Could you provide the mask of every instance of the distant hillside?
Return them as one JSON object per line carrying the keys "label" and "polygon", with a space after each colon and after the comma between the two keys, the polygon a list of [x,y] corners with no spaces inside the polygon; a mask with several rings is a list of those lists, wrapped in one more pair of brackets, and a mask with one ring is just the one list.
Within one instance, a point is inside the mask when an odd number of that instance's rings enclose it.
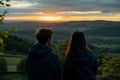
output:
{"label": "distant hillside", "polygon": [[35,40],[35,30],[38,28],[48,28],[52,29],[54,33],[53,36],[53,44],[55,44],[55,45],[67,40],[70,38],[71,34],[72,33],[77,30],[82,31],[85,33],[87,40],[88,44],[90,44],[98,47],[104,50],[105,51],[112,53],[114,52],[118,53],[120,52],[119,47],[120,49],[120,22],[106,21],[73,21],[67,22],[53,23],[37,22],[28,22],[24,21],[26,22],[12,22],[6,23],[5,27],[0,27],[2,29],[8,29],[12,27],[13,26],[17,26],[19,30],[15,32],[11,33],[14,35],[16,35],[22,38],[25,38]]}
{"label": "distant hillside", "polygon": [[[68,28],[66,29],[73,27],[71,28],[75,27],[73,28],[82,27],[87,27],[91,28],[95,27],[99,27],[114,26],[120,26],[120,22],[108,21],[73,21],[67,22],[53,23],[38,22],[33,22],[35,21],[31,22],[33,21],[29,22],[31,21],[26,21],[22,22],[12,22],[6,23],[6,26],[12,27],[10,26],[18,26],[16,27],[21,28],[22,26],[23,29],[26,28],[28,29],[28,27],[32,28],[36,28],[41,27],[39,28],[44,28],[48,27],[54,29],[52,30],[56,29],[54,30],[61,28],[59,29],[63,28],[61,29],[65,29]],[[3,28],[7,29],[8,27],[7,27],[5,28],[4,26]]]}
{"label": "distant hillside", "polygon": [[[105,36],[109,35],[118,36],[120,35],[120,22],[106,21],[74,21],[66,22],[56,23],[52,23],[36,22],[28,22],[24,21],[26,22],[10,22],[5,24],[7,25],[4,25],[8,27],[1,27],[0,28],[3,29],[8,29],[12,27],[13,26],[17,26],[19,30],[18,31],[13,33],[14,34],[23,38],[27,38],[34,39],[34,33],[37,28],[49,28],[53,30],[54,32],[54,37],[58,39],[56,40],[61,40],[61,39],[63,40],[68,39],[71,33],[77,30],[83,31],[84,32],[88,35],[90,36],[93,35],[107,35]],[[64,33],[64,37],[63,35]]]}
{"label": "distant hillside", "polygon": [[111,25],[113,26],[109,25],[111,26],[100,27],[96,28],[98,27],[94,28],[91,28],[93,29],[87,30],[85,31],[86,35],[91,35],[94,36],[92,35],[97,36],[110,36],[119,37],[120,35],[120,24],[119,26],[117,25]]}
{"label": "distant hillside", "polygon": [[55,43],[60,41],[63,40],[61,41],[65,40],[68,40],[72,32],[77,31],[75,30],[83,31],[86,35],[87,36],[109,36],[113,37],[118,36],[119,38],[120,34],[120,22],[106,21],[74,21],[66,22],[56,23],[52,23],[36,22],[28,22],[24,21],[26,22],[12,22],[6,23],[6,27],[0,27],[2,29],[8,29],[12,27],[13,26],[17,26],[19,30],[15,32],[11,33],[18,36],[22,38],[26,38],[35,40],[35,30],[38,28],[48,28],[52,29],[54,33],[53,38],[54,36],[54,41]]}

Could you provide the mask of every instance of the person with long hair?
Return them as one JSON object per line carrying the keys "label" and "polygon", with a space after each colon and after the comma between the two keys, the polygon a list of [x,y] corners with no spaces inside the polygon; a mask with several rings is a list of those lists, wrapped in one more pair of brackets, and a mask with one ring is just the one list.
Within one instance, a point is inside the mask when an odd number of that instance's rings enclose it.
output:
{"label": "person with long hair", "polygon": [[85,39],[84,33],[79,31],[75,31],[72,35],[70,40],[65,54],[66,58],[64,66],[63,75],[63,80],[96,80],[97,64],[97,59],[95,55],[95,54],[92,53],[89,49]]}

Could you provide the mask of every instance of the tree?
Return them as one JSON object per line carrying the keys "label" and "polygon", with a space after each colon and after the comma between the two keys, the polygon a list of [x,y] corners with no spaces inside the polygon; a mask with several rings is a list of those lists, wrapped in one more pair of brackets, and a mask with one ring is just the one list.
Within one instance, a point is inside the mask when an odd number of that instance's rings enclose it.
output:
{"label": "tree", "polygon": [[[12,0],[0,0],[0,7],[5,7],[3,8],[8,7],[12,6],[8,3]],[[4,14],[0,14],[0,23],[2,23],[4,19],[7,12],[5,9],[3,13]]]}
{"label": "tree", "polygon": [[7,64],[6,60],[2,57],[0,57],[0,73],[7,72]]}
{"label": "tree", "polygon": [[65,54],[68,42],[69,41],[64,41],[66,42],[62,42],[55,47],[55,49],[54,49],[57,54],[58,55],[62,66],[64,65],[65,58]]}
{"label": "tree", "polygon": [[[7,38],[8,37],[10,32],[18,29],[15,27],[14,27],[9,30],[4,30],[0,29],[0,55],[4,54],[3,53],[3,50],[5,45],[4,42],[4,38]],[[0,0],[0,8],[4,8],[12,6],[9,4],[11,0]],[[7,12],[7,10],[3,10],[3,13],[0,14],[0,28],[4,26],[4,23],[3,23],[5,16]]]}
{"label": "tree", "polygon": [[[9,35],[8,38],[4,39],[5,46],[4,51],[6,51],[11,52],[8,54],[21,54],[19,53],[23,54],[27,54],[28,49],[35,43],[31,40],[25,39],[23,39],[17,36]],[[17,47],[16,48],[16,46],[17,46]]]}
{"label": "tree", "polygon": [[4,54],[2,52],[4,48],[3,41],[3,40],[0,36],[0,55]]}
{"label": "tree", "polygon": [[[4,41],[3,38],[8,36],[8,31],[5,31],[0,29],[0,54],[1,56],[4,48],[4,43],[3,45]],[[0,8],[3,7],[10,7],[10,6],[9,2],[12,0],[0,0]],[[5,9],[4,11],[1,15],[0,13],[0,25],[2,25],[4,24],[3,21],[7,12]],[[0,27],[1,27],[2,26],[0,26]]]}
{"label": "tree", "polygon": [[115,54],[113,55],[103,55],[101,59],[102,61],[102,62],[99,68],[97,68],[101,71],[102,75],[107,76],[112,75],[116,76],[120,76],[120,55],[119,54]]}

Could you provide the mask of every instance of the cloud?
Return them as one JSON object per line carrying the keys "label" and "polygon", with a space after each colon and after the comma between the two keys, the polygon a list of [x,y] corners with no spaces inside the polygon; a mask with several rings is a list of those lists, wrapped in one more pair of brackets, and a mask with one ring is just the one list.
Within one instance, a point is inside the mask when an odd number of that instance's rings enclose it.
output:
{"label": "cloud", "polygon": [[13,1],[9,4],[11,4],[11,8],[28,8],[32,6],[36,5],[36,3],[34,4],[27,1]]}
{"label": "cloud", "polygon": [[[32,5],[31,3],[27,3],[22,1],[23,2],[15,1],[10,4],[12,5],[12,8],[26,8]],[[25,3],[23,4],[23,3]],[[26,4],[24,5],[24,4]]]}
{"label": "cloud", "polygon": [[[102,15],[106,14],[115,13],[113,14],[118,13],[120,13],[120,0],[14,0],[12,4],[13,8],[12,6],[9,11],[12,12],[16,12],[21,14],[19,15],[31,13],[34,14],[32,13],[43,12],[45,13],[50,12],[56,12],[60,14],[66,14],[75,15],[88,14],[88,13],[92,15],[93,13],[96,14],[104,14]],[[94,12],[94,11],[98,11],[99,12]]]}
{"label": "cloud", "polygon": [[42,11],[52,10],[59,11],[57,10],[62,11],[95,11],[99,10],[105,12],[112,12],[116,11],[116,12],[120,11],[120,0],[28,0],[31,2],[36,2],[39,4],[35,6],[40,9]]}
{"label": "cloud", "polygon": [[34,15],[35,16],[39,16],[45,14],[42,12],[27,12],[29,13],[25,12],[26,13],[22,12],[12,12],[7,15],[9,16],[29,16]]}
{"label": "cloud", "polygon": [[57,14],[66,14],[75,15],[88,14],[100,14],[102,12],[100,11],[83,11],[85,12],[77,11],[66,11],[62,12],[57,12]]}

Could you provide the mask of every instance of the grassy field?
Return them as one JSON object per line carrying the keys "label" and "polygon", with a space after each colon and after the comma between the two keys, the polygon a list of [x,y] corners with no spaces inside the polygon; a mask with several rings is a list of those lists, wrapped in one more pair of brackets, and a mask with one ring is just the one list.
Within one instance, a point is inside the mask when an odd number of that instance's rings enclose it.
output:
{"label": "grassy field", "polygon": [[17,56],[7,55],[3,55],[5,56],[2,56],[7,62],[8,67],[7,65],[8,68],[8,72],[16,72],[17,66],[23,57],[24,58],[26,57],[24,56]]}
{"label": "grassy field", "polygon": [[27,80],[27,77],[25,73],[18,73],[12,72],[14,73],[9,73],[1,74],[0,76],[0,80]]}
{"label": "grassy field", "polygon": [[0,56],[1,57],[3,57],[7,62],[7,66],[8,64],[7,69],[8,67],[8,72],[6,73],[0,74],[0,80],[27,80],[27,77],[25,73],[20,73],[16,71],[17,67],[17,66],[21,60],[22,59],[26,57],[24,56],[18,55],[14,55],[6,54],[2,56]]}
{"label": "grassy field", "polygon": [[[25,73],[16,73],[12,72],[14,73],[9,73],[1,74],[0,76],[0,80],[27,80],[27,74]],[[120,80],[120,77],[110,76],[99,76],[95,77],[98,78],[95,80]]]}

